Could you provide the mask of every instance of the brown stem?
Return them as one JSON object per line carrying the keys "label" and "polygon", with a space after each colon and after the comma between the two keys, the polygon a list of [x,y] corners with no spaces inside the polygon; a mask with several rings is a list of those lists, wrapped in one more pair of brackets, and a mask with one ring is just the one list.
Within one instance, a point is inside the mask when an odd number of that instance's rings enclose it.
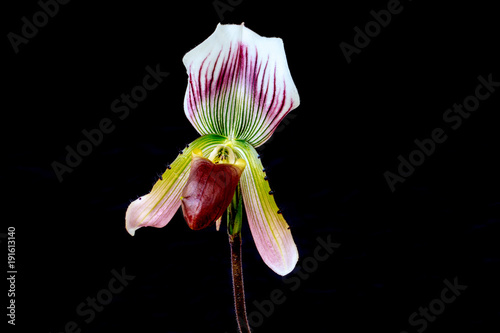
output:
{"label": "brown stem", "polygon": [[239,332],[244,333],[249,333],[251,332],[247,317],[246,311],[244,289],[242,269],[241,252],[241,235],[242,234],[238,233],[234,235],[229,235],[229,241],[231,249],[232,273],[233,287],[235,307],[237,322],[238,322]]}

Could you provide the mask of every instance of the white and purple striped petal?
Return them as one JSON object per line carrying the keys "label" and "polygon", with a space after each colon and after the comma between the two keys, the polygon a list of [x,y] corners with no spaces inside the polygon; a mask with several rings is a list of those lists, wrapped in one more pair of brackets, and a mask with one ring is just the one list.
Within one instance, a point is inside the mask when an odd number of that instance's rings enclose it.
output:
{"label": "white and purple striped petal", "polygon": [[243,25],[219,25],[211,36],[184,56],[183,61],[188,73],[188,85],[184,102],[185,113],[192,124],[201,135],[216,134],[232,139],[244,140],[256,147],[268,140],[286,114],[299,105],[299,96],[288,67],[282,39],[261,37]]}

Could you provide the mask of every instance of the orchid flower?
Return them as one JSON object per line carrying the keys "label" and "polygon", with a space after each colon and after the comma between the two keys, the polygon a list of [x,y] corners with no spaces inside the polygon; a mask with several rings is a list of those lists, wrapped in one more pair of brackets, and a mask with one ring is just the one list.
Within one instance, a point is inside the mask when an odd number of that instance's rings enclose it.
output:
{"label": "orchid flower", "polygon": [[243,25],[223,25],[219,24],[214,33],[184,56],[183,60],[188,76],[188,83],[184,101],[185,114],[200,136],[183,150],[155,184],[150,193],[139,198],[131,203],[126,213],[126,229],[132,235],[141,227],[164,227],[172,218],[181,205],[185,218],[192,229],[200,229],[220,221],[221,216],[230,203],[236,187],[239,183],[249,226],[256,246],[264,262],[277,274],[285,275],[292,271],[298,261],[298,252],[288,225],[276,204],[262,164],[255,148],[265,143],[288,113],[299,105],[299,96],[289,70],[282,39],[261,37]]}

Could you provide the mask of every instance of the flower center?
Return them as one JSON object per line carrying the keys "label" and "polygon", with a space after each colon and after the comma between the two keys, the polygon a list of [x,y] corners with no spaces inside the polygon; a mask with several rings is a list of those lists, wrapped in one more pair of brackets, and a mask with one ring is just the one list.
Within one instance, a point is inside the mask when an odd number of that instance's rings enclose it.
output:
{"label": "flower center", "polygon": [[225,145],[220,145],[216,146],[209,156],[208,160],[210,160],[215,164],[219,163],[226,164],[234,164],[236,160],[236,156],[230,146],[223,144]]}

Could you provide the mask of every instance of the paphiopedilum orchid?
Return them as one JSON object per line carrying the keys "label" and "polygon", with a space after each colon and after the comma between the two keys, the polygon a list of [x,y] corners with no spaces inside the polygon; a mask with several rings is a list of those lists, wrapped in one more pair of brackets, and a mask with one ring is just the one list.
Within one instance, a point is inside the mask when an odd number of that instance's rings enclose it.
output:
{"label": "paphiopedilum orchid", "polygon": [[275,202],[265,171],[255,148],[265,143],[288,113],[299,105],[299,96],[289,70],[282,39],[261,37],[243,25],[219,25],[213,34],[183,57],[183,62],[188,72],[188,84],[184,102],[185,115],[201,136],[186,147],[158,180],[150,193],[139,198],[131,203],[126,213],[126,228],[132,236],[139,227],[164,227],[172,218],[181,205],[186,220],[192,229],[201,229],[219,221],[223,213],[228,207],[239,184],[249,226],[257,248],[263,260],[272,270],[281,275],[289,273],[295,266],[298,259],[298,252],[289,227]]}

